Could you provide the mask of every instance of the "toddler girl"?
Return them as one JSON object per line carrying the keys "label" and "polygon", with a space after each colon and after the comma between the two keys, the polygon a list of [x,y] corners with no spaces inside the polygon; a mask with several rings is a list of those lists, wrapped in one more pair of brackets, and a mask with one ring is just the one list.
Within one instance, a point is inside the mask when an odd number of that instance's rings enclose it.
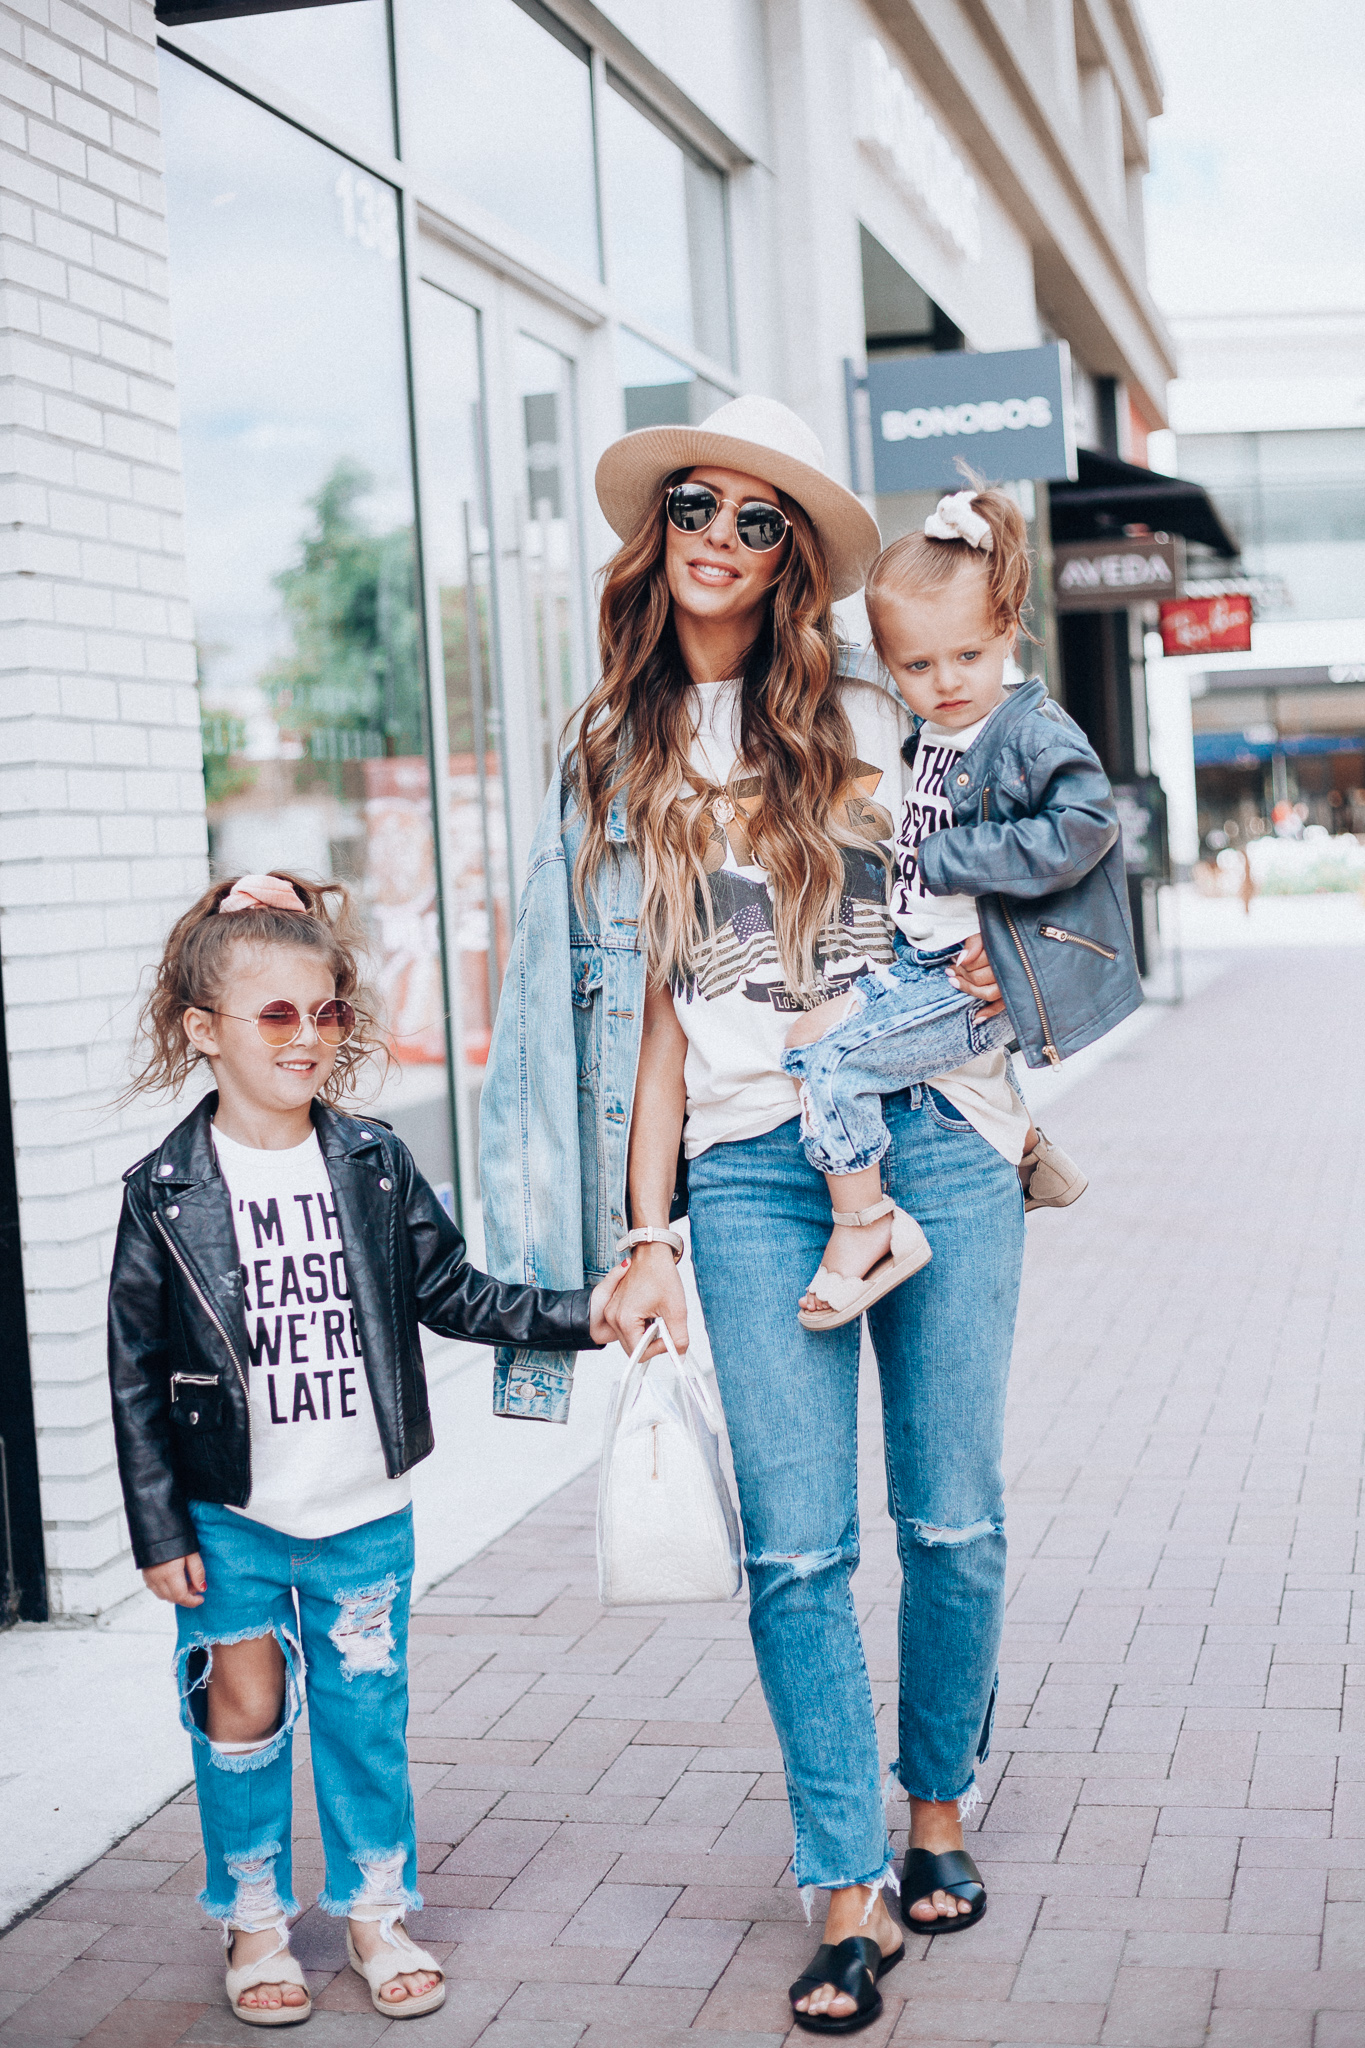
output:
{"label": "toddler girl", "polygon": [[385,1124],[337,1106],[380,1044],[358,961],[360,934],[345,889],[272,873],[214,885],[174,926],[141,1022],[148,1053],[133,1088],[177,1090],[203,1060],[215,1089],[128,1175],[109,1292],[109,1360],[120,1473],[135,1559],[156,1596],[176,1604],[182,1719],[191,1736],[207,1870],[201,1904],[224,1928],[228,1994],[236,2017],[254,2026],[298,2023],[312,2011],[305,1978],[288,1947],[291,1884],[291,1746],[307,1673],[311,1755],[326,1872],[322,1909],[347,1920],[347,1955],[385,2018],[410,2018],[438,2007],[446,1992],[439,1965],[405,1933],[404,1913],[420,1909],[413,1796],[408,1775],[406,1649],[413,1564],[409,1470],[434,1447],[417,1324],[451,1337],[569,1350],[608,1341],[602,1310],[624,1267],[588,1294],[496,1282],[468,1265],[462,1235]]}
{"label": "toddler girl", "polygon": [[[923,528],[886,548],[868,572],[866,602],[874,645],[918,724],[904,751],[913,773],[895,833],[896,961],[859,979],[848,992],[805,1013],[789,1035],[782,1063],[801,1088],[803,1150],[828,1183],[836,1229],[798,1313],[804,1327],[825,1331],[852,1320],[932,1257],[920,1226],[881,1194],[879,1163],[890,1142],[880,1097],[943,1074],[1016,1039],[1030,1065],[1053,1064],[1113,1027],[1140,1002],[1117,817],[1108,781],[1086,737],[1036,680],[1011,687],[1004,678],[1019,637],[1030,580],[1024,518],[1004,492],[981,489],[943,498]],[[1027,1207],[1067,1205],[1088,1183],[1071,1161],[1031,1128],[1021,1169]],[[983,948],[1005,1004],[993,1017],[960,985],[953,966],[965,948]]]}

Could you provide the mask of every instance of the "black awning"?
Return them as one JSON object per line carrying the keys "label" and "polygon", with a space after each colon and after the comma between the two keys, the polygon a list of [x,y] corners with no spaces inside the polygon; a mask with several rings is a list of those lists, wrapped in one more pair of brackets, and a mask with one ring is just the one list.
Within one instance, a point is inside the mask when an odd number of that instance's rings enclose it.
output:
{"label": "black awning", "polygon": [[1203,545],[1225,558],[1235,558],[1240,550],[1205,488],[1188,480],[1167,476],[1082,447],[1078,453],[1078,477],[1075,482],[1061,481],[1049,485],[1053,542],[1086,541],[1121,535],[1127,526],[1142,525],[1154,532],[1165,531]]}
{"label": "black awning", "polygon": [[341,4],[341,0],[156,0],[155,17],[159,23],[169,26],[192,26],[199,22],[281,11],[295,11],[302,8],[330,4]]}

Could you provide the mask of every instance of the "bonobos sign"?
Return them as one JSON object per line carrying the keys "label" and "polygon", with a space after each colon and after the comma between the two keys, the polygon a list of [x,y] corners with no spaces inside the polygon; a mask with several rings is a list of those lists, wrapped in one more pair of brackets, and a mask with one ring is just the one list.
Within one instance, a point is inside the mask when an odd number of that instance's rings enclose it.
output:
{"label": "bonobos sign", "polygon": [[1011,479],[1075,479],[1076,461],[1072,424],[1069,350],[1063,342],[1041,348],[984,353],[949,352],[911,357],[870,359],[867,374],[876,492],[888,493],[960,486],[959,457],[991,481]]}

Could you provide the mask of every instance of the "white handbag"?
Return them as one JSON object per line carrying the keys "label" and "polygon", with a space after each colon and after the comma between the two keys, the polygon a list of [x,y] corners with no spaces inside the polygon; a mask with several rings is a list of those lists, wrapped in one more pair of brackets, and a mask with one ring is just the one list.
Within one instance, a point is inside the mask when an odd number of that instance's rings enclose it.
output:
{"label": "white handbag", "polygon": [[[680,1358],[661,1319],[641,1337],[616,1390],[607,1419],[600,1476],[597,1526],[599,1597],[604,1606],[723,1601],[735,1597],[741,1582],[739,1523],[718,1450],[721,1419],[703,1376],[689,1358]],[[657,1334],[665,1344],[666,1354],[646,1361],[642,1354]]]}

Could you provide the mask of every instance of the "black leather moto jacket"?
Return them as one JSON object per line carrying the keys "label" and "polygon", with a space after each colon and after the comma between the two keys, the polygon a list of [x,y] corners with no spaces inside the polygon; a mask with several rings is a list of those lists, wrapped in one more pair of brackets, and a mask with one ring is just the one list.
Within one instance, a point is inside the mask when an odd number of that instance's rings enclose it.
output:
{"label": "black leather moto jacket", "polygon": [[[118,1460],[135,1561],[143,1569],[195,1551],[197,1540],[187,1505],[190,1498],[243,1507],[250,1498],[249,1359],[243,1287],[229,1194],[219,1171],[210,1126],[218,1097],[211,1092],[152,1154],[129,1169],[113,1262],[108,1311],[109,1365]],[[567,1351],[590,1348],[590,1289],[566,1291],[496,1281],[469,1265],[464,1240],[403,1145],[383,1123],[314,1103],[312,1116],[337,1201],[348,1276],[387,1469],[395,1477],[428,1455],[434,1444],[418,1324],[449,1338]]]}

